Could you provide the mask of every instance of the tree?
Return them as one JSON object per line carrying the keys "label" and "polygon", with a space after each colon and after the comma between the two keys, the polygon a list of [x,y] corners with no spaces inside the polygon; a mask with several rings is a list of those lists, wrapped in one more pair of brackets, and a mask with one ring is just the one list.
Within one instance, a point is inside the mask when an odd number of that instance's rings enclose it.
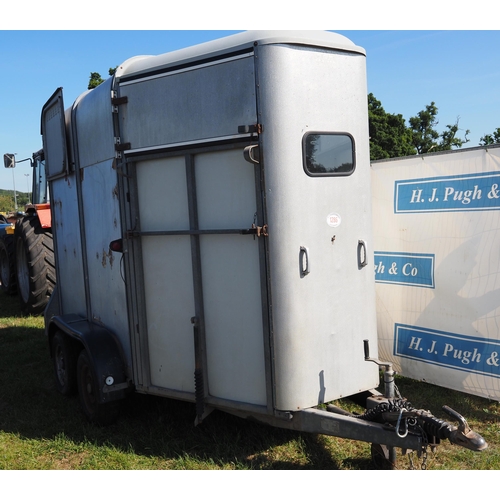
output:
{"label": "tree", "polygon": [[438,124],[437,115],[438,109],[433,101],[431,104],[426,106],[425,110],[420,111],[417,115],[409,119],[413,139],[413,143],[419,155],[425,153],[432,151],[444,151],[462,147],[462,145],[468,142],[467,135],[471,132],[466,129],[464,140],[456,136],[459,130],[459,117],[454,125],[447,125],[445,130],[440,134],[435,128]]}
{"label": "tree", "polygon": [[0,194],[0,212],[4,212],[5,213],[10,212],[14,210],[14,201],[13,196],[11,197],[5,194]]}
{"label": "tree", "polygon": [[439,134],[434,128],[438,123],[436,118],[438,109],[433,101],[431,104],[426,106],[425,110],[420,111],[415,117],[411,117],[409,120],[412,136],[412,140],[413,144],[416,149],[418,154],[426,153],[433,149],[437,148],[437,139],[439,138]]}
{"label": "tree", "polygon": [[500,128],[498,128],[491,134],[487,134],[480,139],[480,145],[485,146],[485,145],[500,144]]}
{"label": "tree", "polygon": [[457,117],[457,122],[453,125],[447,125],[446,128],[448,129],[441,133],[441,141],[437,149],[439,151],[450,150],[453,148],[459,148],[469,141],[466,136],[470,133],[470,130],[466,129],[464,139],[461,139],[455,135],[460,130],[458,126],[460,117]]}
{"label": "tree", "polygon": [[89,90],[95,88],[104,82],[104,81],[99,73],[95,72],[91,72],[90,75],[88,87]]}
{"label": "tree", "polygon": [[417,152],[412,143],[412,136],[411,131],[406,125],[405,120],[401,114],[391,114],[386,112],[379,101],[378,101],[371,92],[368,97],[369,132],[370,138],[370,159],[373,160],[413,155]]}
{"label": "tree", "polygon": [[[88,87],[89,91],[90,90],[95,88],[105,81],[98,72],[91,72],[90,75]],[[117,67],[113,68],[109,68],[108,72],[110,76],[114,75],[115,71],[116,71]]]}

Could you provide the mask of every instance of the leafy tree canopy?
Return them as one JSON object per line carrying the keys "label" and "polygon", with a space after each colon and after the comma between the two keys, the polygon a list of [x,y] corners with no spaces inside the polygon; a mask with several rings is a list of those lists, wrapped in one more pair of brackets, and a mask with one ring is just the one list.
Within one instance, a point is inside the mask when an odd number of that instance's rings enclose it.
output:
{"label": "leafy tree canopy", "polygon": [[[0,212],[5,213],[11,212],[15,211],[15,207],[14,190],[6,190],[0,189]],[[29,193],[25,193],[16,191],[16,196],[18,211],[25,211],[25,205],[29,203]]]}
{"label": "leafy tree canopy", "polygon": [[437,115],[438,109],[433,101],[431,104],[426,106],[425,110],[420,111],[415,117],[411,117],[409,121],[412,134],[413,143],[418,153],[421,154],[433,151],[444,151],[462,147],[462,145],[468,142],[467,135],[471,132],[467,129],[463,140],[456,135],[459,131],[459,117],[454,125],[447,125],[445,130],[440,135],[435,128],[438,124]]}
{"label": "leafy tree canopy", "polygon": [[386,112],[379,102],[371,92],[368,96],[369,129],[370,139],[370,156],[371,160],[389,158],[412,155],[416,153],[416,150],[412,143],[412,137],[411,132],[407,127],[404,119],[401,114],[391,114]]}
{"label": "leafy tree canopy", "polygon": [[[98,72],[91,72],[90,75],[88,87],[89,91],[90,90],[95,88],[105,81]],[[109,68],[108,72],[111,77],[115,72],[117,68],[117,67],[113,68]]]}
{"label": "leafy tree canopy", "polygon": [[[370,154],[371,160],[399,157],[438,151],[443,151],[461,147],[470,140],[466,137],[471,131],[466,130],[463,138],[459,137],[459,117],[453,125],[446,125],[445,130],[440,133],[436,128],[439,122],[437,118],[438,108],[433,101],[415,116],[410,118],[408,127],[401,114],[391,114],[386,112],[379,101],[372,94],[368,94],[369,129],[370,135]],[[500,129],[496,129],[497,136],[485,136],[484,140],[500,141]]]}
{"label": "leafy tree canopy", "polygon": [[456,135],[460,129],[458,125],[460,117],[458,117],[454,125],[447,125],[446,130],[441,133],[441,141],[438,147],[438,151],[449,150],[453,148],[460,148],[470,140],[466,137],[470,132],[470,130],[466,129],[463,140]]}
{"label": "leafy tree canopy", "polygon": [[6,213],[14,210],[14,203],[13,198],[7,195],[0,195],[0,212]]}
{"label": "leafy tree canopy", "polygon": [[412,132],[412,141],[416,149],[419,154],[427,152],[436,147],[439,134],[434,128],[438,122],[436,118],[438,110],[433,101],[431,104],[426,106],[425,110],[420,111],[417,115],[409,119],[411,134]]}
{"label": "leafy tree canopy", "polygon": [[480,145],[484,146],[487,145],[496,144],[500,144],[500,128],[498,128],[491,134],[487,134],[480,139]]}

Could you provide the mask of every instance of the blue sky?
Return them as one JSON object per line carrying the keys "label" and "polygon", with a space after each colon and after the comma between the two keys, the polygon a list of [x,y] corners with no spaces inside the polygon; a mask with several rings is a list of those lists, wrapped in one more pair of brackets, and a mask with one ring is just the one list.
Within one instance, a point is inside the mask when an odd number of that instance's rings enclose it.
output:
{"label": "blue sky", "polygon": [[[500,31],[475,30],[471,31],[444,30],[402,30],[336,30],[367,50],[368,90],[378,98],[387,112],[402,114],[407,121],[433,100],[438,107],[439,131],[444,130],[447,124],[454,124],[459,116],[459,128],[471,130],[467,147],[477,146],[481,136],[500,127],[500,66],[497,58],[500,45]],[[136,55],[158,54],[228,35],[236,31],[180,31],[176,30],[112,31],[56,31],[10,30],[0,32],[0,60],[2,71],[0,82],[0,153],[15,153],[18,160],[26,158],[41,147],[40,124],[40,109],[57,87],[63,86],[65,107],[69,107],[78,96],[86,90],[90,73],[96,71],[106,78],[109,69]],[[18,164],[14,172],[17,191],[26,191],[30,173],[29,162]],[[0,189],[13,189],[13,171],[3,169],[3,161],[0,165]]]}

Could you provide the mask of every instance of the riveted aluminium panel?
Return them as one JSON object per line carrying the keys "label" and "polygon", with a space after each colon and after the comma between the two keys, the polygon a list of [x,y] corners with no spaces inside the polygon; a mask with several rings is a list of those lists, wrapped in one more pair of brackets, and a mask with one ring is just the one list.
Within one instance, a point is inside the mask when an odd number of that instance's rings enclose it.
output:
{"label": "riveted aluminium panel", "polygon": [[126,295],[126,286],[122,258],[123,254],[111,251],[109,247],[111,242],[122,237],[116,170],[112,169],[113,158],[104,162],[85,168],[84,173],[81,177],[82,207],[83,214],[82,221],[82,228],[84,232],[84,250],[86,254],[89,297],[89,313],[93,321],[104,325],[119,338],[128,366],[131,366],[130,341],[130,335],[128,323]]}
{"label": "riveted aluminium panel", "polygon": [[214,63],[200,67],[190,68],[126,83],[120,85],[120,96],[127,97],[128,103],[120,108],[122,115],[122,142],[131,144],[131,149],[152,148],[190,141],[198,141],[220,137],[237,135],[239,125],[251,125],[256,123],[256,113],[254,63],[251,54],[233,60]]}
{"label": "riveted aluminium panel", "polygon": [[84,282],[84,266],[82,256],[82,239],[80,231],[76,179],[76,173],[63,178],[56,179],[51,182],[51,202],[52,228],[54,236],[54,244],[57,278],[57,286],[60,296],[61,314],[74,313],[86,317],[86,302]]}
{"label": "riveted aluminium panel", "polygon": [[80,100],[75,103],[74,108],[75,123],[77,142],[76,141],[79,160],[79,166],[81,169],[115,157],[114,141],[113,118],[111,102],[111,86],[114,79],[110,78],[94,89],[90,92],[86,93]]}
{"label": "riveted aluminium panel", "polygon": [[[297,410],[378,386],[378,371],[376,365],[364,361],[363,340],[368,338],[374,357],[377,347],[373,266],[366,80],[364,56],[356,53],[281,45],[261,47],[258,53],[263,133],[261,137],[265,164],[266,200],[268,212],[271,295],[272,299],[276,407],[280,410]],[[354,170],[350,175],[307,175],[304,166],[303,140],[306,134],[319,134],[335,133],[352,137],[355,149]],[[306,254],[309,273],[302,272]],[[359,266],[365,255],[367,266]]]}

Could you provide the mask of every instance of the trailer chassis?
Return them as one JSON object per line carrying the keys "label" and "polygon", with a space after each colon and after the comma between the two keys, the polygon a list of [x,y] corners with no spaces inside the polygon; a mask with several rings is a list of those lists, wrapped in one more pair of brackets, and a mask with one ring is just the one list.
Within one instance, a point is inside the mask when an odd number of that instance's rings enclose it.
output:
{"label": "trailer chassis", "polygon": [[[422,469],[426,468],[427,450],[429,446],[432,452],[443,439],[448,439],[451,443],[473,451],[483,451],[489,446],[482,436],[471,429],[462,415],[445,405],[441,408],[450,417],[457,422],[458,427],[436,417],[429,411],[415,408],[405,399],[401,397],[395,386],[395,374],[391,364],[370,357],[368,341],[364,340],[365,361],[374,362],[382,368],[384,384],[384,395],[375,390],[368,391],[357,395],[356,399],[362,399],[366,410],[363,414],[353,414],[333,404],[324,405],[319,407],[307,408],[294,412],[277,412],[273,415],[257,413],[250,414],[246,411],[221,409],[234,415],[285,429],[316,434],[321,434],[371,443],[372,460],[379,469],[396,469],[396,448],[401,449],[404,456],[408,450],[416,452],[418,457],[423,457]],[[199,413],[196,422],[202,421]]]}

